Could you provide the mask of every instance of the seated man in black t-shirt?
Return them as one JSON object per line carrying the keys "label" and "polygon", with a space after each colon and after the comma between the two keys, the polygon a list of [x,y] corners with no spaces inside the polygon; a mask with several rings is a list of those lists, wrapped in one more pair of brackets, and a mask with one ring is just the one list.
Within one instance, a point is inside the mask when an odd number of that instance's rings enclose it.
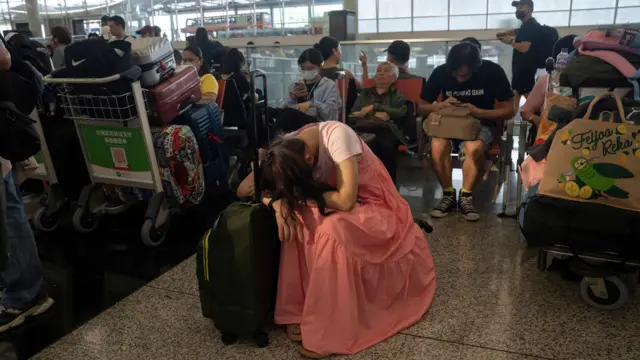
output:
{"label": "seated man in black t-shirt", "polygon": [[[443,107],[458,104],[470,110],[472,115],[481,121],[482,127],[476,140],[463,142],[462,146],[466,157],[462,167],[463,175],[463,185],[459,197],[459,202],[456,201],[456,192],[452,184],[452,164],[451,159],[452,139],[432,138],[431,151],[436,175],[443,189],[443,198],[431,213],[432,217],[441,218],[450,214],[457,206],[467,221],[479,221],[479,215],[473,206],[472,189],[480,171],[486,151],[491,142],[496,125],[496,120],[507,119],[513,116],[513,94],[507,77],[503,69],[497,64],[486,60],[482,60],[480,50],[477,46],[469,42],[462,42],[452,47],[448,55],[446,63],[436,68],[427,82],[425,99],[428,103],[421,106],[422,110],[428,113],[437,111]],[[435,101],[443,101],[434,104]]]}

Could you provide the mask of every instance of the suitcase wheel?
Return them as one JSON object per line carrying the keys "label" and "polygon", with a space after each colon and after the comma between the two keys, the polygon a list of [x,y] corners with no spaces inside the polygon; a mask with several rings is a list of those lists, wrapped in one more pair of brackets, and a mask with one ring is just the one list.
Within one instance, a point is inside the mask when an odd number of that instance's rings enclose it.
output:
{"label": "suitcase wheel", "polygon": [[269,345],[269,338],[267,333],[263,332],[258,332],[253,335],[253,338],[256,344],[259,348],[263,348]]}
{"label": "suitcase wheel", "polygon": [[237,334],[229,333],[222,333],[221,335],[221,339],[224,345],[231,345],[237,342],[238,338],[238,336]]}

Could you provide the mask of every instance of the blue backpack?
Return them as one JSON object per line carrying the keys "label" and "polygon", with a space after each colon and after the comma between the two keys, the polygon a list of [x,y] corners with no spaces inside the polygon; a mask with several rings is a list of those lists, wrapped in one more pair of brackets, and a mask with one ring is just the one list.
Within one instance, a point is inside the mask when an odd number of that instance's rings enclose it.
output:
{"label": "blue backpack", "polygon": [[217,104],[195,104],[172,123],[176,124],[189,126],[193,132],[197,140],[202,160],[207,192],[216,189],[226,189],[227,179],[227,173],[229,166],[229,155],[224,140],[225,136],[219,109]]}

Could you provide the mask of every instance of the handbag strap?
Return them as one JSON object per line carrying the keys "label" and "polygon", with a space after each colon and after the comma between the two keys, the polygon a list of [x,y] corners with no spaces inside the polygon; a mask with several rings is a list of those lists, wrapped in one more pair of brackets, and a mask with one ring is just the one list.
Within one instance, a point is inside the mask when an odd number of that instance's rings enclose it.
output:
{"label": "handbag strap", "polygon": [[[600,101],[607,98],[611,98],[615,99],[621,121],[623,124],[625,121],[624,109],[620,98],[613,92],[606,92],[599,95],[594,98],[589,105],[588,109],[584,116],[584,119],[590,119],[593,111],[594,106]],[[613,117],[611,117],[610,122],[613,122]]]}

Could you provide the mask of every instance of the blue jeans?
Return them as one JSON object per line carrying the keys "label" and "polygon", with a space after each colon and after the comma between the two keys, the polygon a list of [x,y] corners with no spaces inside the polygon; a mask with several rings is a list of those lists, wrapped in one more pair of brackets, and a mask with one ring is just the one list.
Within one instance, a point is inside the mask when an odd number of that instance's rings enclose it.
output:
{"label": "blue jeans", "polygon": [[5,293],[0,301],[0,305],[6,308],[29,308],[41,289],[43,280],[41,264],[33,233],[26,215],[19,189],[15,182],[14,175],[12,171],[4,177],[4,184],[7,204],[5,225],[6,235],[7,262],[4,270],[0,275],[0,286],[5,287]]}

